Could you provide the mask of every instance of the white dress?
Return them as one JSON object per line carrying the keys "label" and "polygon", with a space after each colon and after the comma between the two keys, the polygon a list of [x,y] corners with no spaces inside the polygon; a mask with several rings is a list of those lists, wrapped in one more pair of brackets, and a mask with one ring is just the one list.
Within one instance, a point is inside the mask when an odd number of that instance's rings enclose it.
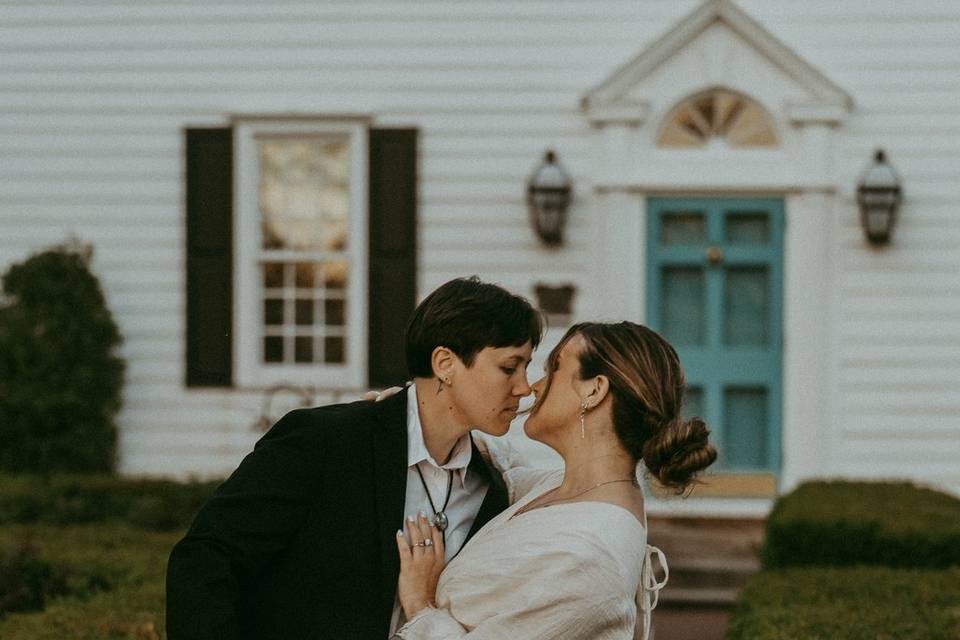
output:
{"label": "white dress", "polygon": [[666,579],[658,583],[653,574],[652,555],[658,555],[665,572],[667,567],[661,551],[646,544],[646,528],[626,509],[608,503],[589,501],[554,504],[511,517],[519,508],[562,482],[562,470],[542,470],[516,466],[509,447],[488,439],[489,457],[505,479],[513,505],[484,526],[446,567],[438,583],[435,608],[427,608],[415,615],[396,634],[405,640],[498,639],[630,640],[649,637],[650,615]]}

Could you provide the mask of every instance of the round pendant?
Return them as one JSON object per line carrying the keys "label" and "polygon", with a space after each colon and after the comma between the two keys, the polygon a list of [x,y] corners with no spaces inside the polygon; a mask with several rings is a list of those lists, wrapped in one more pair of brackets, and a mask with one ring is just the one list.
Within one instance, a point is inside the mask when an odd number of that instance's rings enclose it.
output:
{"label": "round pendant", "polygon": [[436,513],[433,522],[436,528],[442,532],[448,527],[448,519],[445,513],[443,511]]}

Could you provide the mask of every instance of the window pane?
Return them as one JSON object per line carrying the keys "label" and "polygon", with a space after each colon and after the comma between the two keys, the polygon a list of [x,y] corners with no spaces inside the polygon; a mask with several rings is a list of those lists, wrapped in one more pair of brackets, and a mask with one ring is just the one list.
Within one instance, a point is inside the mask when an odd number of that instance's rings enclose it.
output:
{"label": "window pane", "polygon": [[670,341],[679,345],[700,345],[704,343],[706,333],[705,282],[703,270],[698,267],[665,267],[662,271],[662,288],[663,294],[661,318],[665,337]]}
{"label": "window pane", "polygon": [[764,213],[734,213],[726,215],[725,228],[725,235],[727,242],[735,244],[767,244],[770,239],[770,223],[769,216]]}
{"label": "window pane", "polygon": [[704,417],[703,404],[703,392],[701,387],[688,387],[685,392],[682,414],[685,418]]}
{"label": "window pane", "polygon": [[312,325],[314,322],[314,303],[312,299],[297,299],[295,302],[296,319],[295,321],[297,325]]}
{"label": "window pane", "polygon": [[329,336],[324,339],[324,346],[325,350],[324,359],[325,363],[337,364],[345,363],[345,351],[344,338],[337,336]]}
{"label": "window pane", "polygon": [[282,288],[284,285],[284,263],[271,262],[263,264],[264,282],[265,288]]}
{"label": "window pane", "polygon": [[300,363],[306,363],[313,362],[313,338],[309,336],[299,336],[295,338],[295,362]]}
{"label": "window pane", "polygon": [[677,212],[663,215],[661,219],[661,243],[665,245],[701,245],[706,243],[706,229],[705,216],[699,213]]}
{"label": "window pane", "polygon": [[767,393],[764,387],[754,388],[727,388],[724,393],[724,427],[725,441],[722,448],[724,456],[724,465],[729,468],[741,468],[764,469],[767,463]]}
{"label": "window pane", "polygon": [[346,289],[349,270],[349,263],[345,261],[335,261],[333,262],[328,262],[323,265],[324,277],[324,286],[329,289]]}
{"label": "window pane", "polygon": [[266,299],[264,302],[264,323],[267,325],[282,325],[284,320],[284,301],[281,299]]}
{"label": "window pane", "polygon": [[325,318],[327,326],[343,326],[345,318],[345,302],[342,300],[335,299],[325,300]]}
{"label": "window pane", "polygon": [[340,250],[346,247],[348,228],[349,198],[349,141],[347,136],[330,135],[308,139],[298,138],[278,138],[258,141],[259,173],[259,205],[261,216],[262,244],[264,249],[325,250]]}
{"label": "window pane", "polygon": [[296,269],[295,286],[298,288],[313,288],[315,285],[315,272],[317,267],[315,263],[296,263]]}
{"label": "window pane", "polygon": [[767,267],[733,267],[726,269],[724,296],[724,341],[728,346],[748,346],[767,345],[769,338],[769,280]]}
{"label": "window pane", "polygon": [[264,339],[264,361],[268,363],[278,363],[283,362],[283,338],[278,336],[266,336]]}

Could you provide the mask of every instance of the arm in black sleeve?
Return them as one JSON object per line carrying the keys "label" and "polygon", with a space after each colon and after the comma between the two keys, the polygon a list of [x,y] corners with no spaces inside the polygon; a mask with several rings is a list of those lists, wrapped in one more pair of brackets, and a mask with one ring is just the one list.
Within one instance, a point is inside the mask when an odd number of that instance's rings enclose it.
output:
{"label": "arm in black sleeve", "polygon": [[258,442],[255,448],[202,508],[185,537],[172,550],[167,571],[167,635],[170,640],[187,640],[238,637],[237,605],[243,577],[257,575],[269,560],[286,546],[303,524],[310,507],[320,494],[322,426],[316,410],[297,410],[286,415]]}

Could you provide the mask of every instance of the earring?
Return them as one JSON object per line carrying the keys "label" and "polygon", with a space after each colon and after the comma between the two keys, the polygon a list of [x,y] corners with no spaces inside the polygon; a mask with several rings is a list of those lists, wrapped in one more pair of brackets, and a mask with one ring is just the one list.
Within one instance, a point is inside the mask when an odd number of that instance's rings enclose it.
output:
{"label": "earring", "polygon": [[580,405],[581,411],[579,417],[580,426],[581,432],[581,439],[585,439],[585,428],[584,419],[587,408],[586,400],[582,400]]}

